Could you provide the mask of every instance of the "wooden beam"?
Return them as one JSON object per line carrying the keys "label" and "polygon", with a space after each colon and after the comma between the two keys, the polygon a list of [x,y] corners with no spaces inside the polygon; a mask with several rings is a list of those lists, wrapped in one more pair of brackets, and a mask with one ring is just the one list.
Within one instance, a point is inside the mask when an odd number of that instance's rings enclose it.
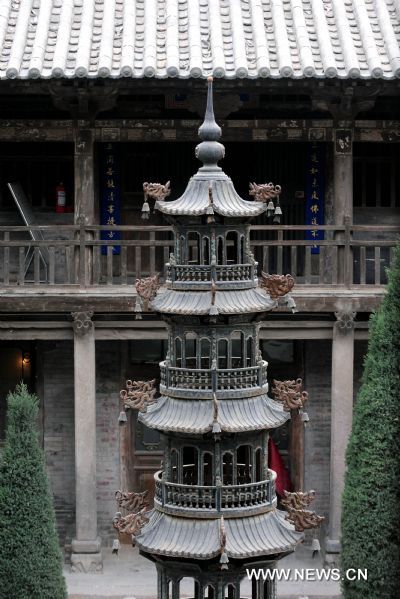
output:
{"label": "wooden beam", "polygon": [[132,292],[125,295],[97,295],[86,292],[80,296],[77,294],[68,294],[59,296],[55,295],[17,295],[12,293],[5,295],[3,292],[0,296],[0,313],[44,313],[49,312],[64,313],[68,313],[82,309],[92,310],[96,313],[109,313],[124,312],[132,314],[132,320],[134,317],[135,297]]}
{"label": "wooden beam", "polygon": [[[88,120],[49,120],[37,119],[0,120],[0,141],[65,142],[74,142],[77,138],[77,132],[89,131],[93,127],[94,141],[101,142],[113,141],[118,142],[149,142],[198,141],[197,131],[201,119],[159,119],[123,119],[97,120],[94,124]],[[218,121],[222,128],[224,141],[246,141],[297,142],[314,141],[329,142],[334,140],[334,123],[332,119],[243,119],[231,120],[227,119]],[[354,141],[363,141],[379,143],[395,143],[400,141],[400,121],[394,120],[349,121],[354,131]]]}
{"label": "wooden beam", "polygon": [[14,330],[12,329],[0,331],[0,341],[29,340],[51,341],[58,340],[73,340],[73,334],[72,330],[67,330],[62,328],[58,329],[46,330],[30,329],[24,329]]}
{"label": "wooden beam", "polygon": [[[2,321],[0,325],[0,340],[39,340],[43,341],[56,340],[73,340],[72,322],[40,322]],[[286,339],[299,340],[322,339],[332,339],[333,321],[312,321],[292,322],[288,320],[261,323],[260,339]],[[119,340],[123,341],[138,340],[167,339],[167,332],[166,325],[159,320],[155,323],[145,322],[136,323],[131,321],[119,321],[117,327],[115,322],[97,321],[95,325],[95,337],[96,341],[105,340]],[[368,322],[355,322],[355,340],[368,340]],[[158,326],[143,326],[155,324]]]}
{"label": "wooden beam", "polygon": [[[119,330],[130,329],[140,332],[150,330],[154,332],[163,332],[167,330],[167,325],[161,320],[148,321],[144,320],[139,321],[125,320],[95,320],[96,331],[101,331],[105,329]],[[64,329],[69,331],[72,325],[72,321],[45,321],[47,320],[23,321],[4,320],[0,322],[0,336],[2,330],[12,329],[14,332],[25,328],[40,330],[55,330]],[[270,329],[299,329],[303,330],[324,329],[331,329],[334,322],[333,320],[303,320],[301,321],[280,319],[261,323],[261,330]],[[355,325],[356,330],[368,330],[369,326],[368,321],[356,322]]]}
{"label": "wooden beam", "polygon": [[[128,313],[134,320],[135,295],[131,293],[116,296],[98,295],[88,292],[80,296],[76,294],[67,294],[60,297],[49,294],[26,295],[13,293],[0,295],[0,313],[26,313],[44,313],[48,312],[65,313],[83,309],[92,310],[96,313]],[[352,311],[369,313],[375,310],[380,306],[385,290],[384,286],[380,288],[374,288],[373,292],[361,291],[354,293],[350,290],[348,294],[341,293],[338,289],[334,289],[330,292],[313,293],[294,296],[299,313],[333,313],[341,309],[344,300]],[[274,310],[274,314],[288,314],[286,309]]]}

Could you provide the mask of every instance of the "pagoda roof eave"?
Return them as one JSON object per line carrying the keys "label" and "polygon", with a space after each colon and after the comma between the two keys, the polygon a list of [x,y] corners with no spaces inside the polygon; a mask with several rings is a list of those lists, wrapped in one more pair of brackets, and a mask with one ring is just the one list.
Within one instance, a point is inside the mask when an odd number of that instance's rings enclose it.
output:
{"label": "pagoda roof eave", "polygon": [[263,202],[245,200],[238,195],[234,187],[232,180],[223,172],[214,174],[206,173],[202,174],[200,170],[196,175],[191,178],[184,192],[180,198],[172,201],[161,200],[157,201],[155,207],[161,212],[167,215],[174,216],[199,216],[206,215],[207,211],[210,207],[210,187],[212,191],[212,207],[214,212],[224,217],[247,218],[252,218],[263,214],[266,210],[266,204]]}
{"label": "pagoda roof eave", "polygon": [[[147,413],[139,413],[139,420],[147,426],[161,431],[191,434],[204,434],[212,430],[214,419],[214,400],[194,399],[179,399],[168,396],[161,396],[156,403],[148,406]],[[254,397],[239,399],[218,399],[218,422],[222,431],[231,433],[270,429],[282,426],[290,417],[290,413],[283,410],[282,404],[272,399],[265,394]]]}
{"label": "pagoda roof eave", "polygon": [[[155,311],[166,314],[189,315],[209,315],[212,304],[212,293],[208,291],[174,290],[168,289],[156,295],[152,303],[152,307]],[[277,307],[277,301],[272,299],[264,292],[257,288],[252,287],[248,289],[234,290],[216,290],[214,304],[218,313],[227,315],[234,314],[240,314],[257,313],[270,311]]]}
{"label": "pagoda roof eave", "polygon": [[[220,529],[220,519],[195,519],[168,515],[155,509],[151,514],[149,522],[143,527],[140,534],[136,538],[136,542],[141,550],[152,554],[190,559],[206,560],[217,557],[221,552]],[[304,538],[303,533],[296,532],[293,525],[286,521],[284,512],[274,509],[259,515],[235,518],[225,518],[226,546],[225,551],[230,559],[243,559],[292,551]]]}

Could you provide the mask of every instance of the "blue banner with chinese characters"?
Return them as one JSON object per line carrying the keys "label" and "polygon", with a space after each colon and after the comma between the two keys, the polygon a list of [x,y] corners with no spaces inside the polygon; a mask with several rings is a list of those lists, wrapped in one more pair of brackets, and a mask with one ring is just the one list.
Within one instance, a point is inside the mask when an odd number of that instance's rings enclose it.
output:
{"label": "blue banner with chinese characters", "polygon": [[[110,230],[101,231],[101,239],[112,241],[121,239],[121,232],[113,230],[113,227],[121,224],[121,183],[119,154],[118,145],[111,143],[106,143],[101,146],[100,164],[101,166],[101,225],[110,225]],[[113,248],[113,254],[120,254],[120,246],[116,244]],[[107,246],[102,246],[102,254],[107,256]]]}
{"label": "blue banner with chinese characters", "polygon": [[[306,184],[306,204],[305,225],[324,225],[324,168],[325,146],[321,143],[313,143],[309,145],[307,159]],[[305,236],[306,240],[324,240],[324,231],[312,229],[305,231]],[[321,249],[316,245],[311,247],[311,253],[318,254]]]}

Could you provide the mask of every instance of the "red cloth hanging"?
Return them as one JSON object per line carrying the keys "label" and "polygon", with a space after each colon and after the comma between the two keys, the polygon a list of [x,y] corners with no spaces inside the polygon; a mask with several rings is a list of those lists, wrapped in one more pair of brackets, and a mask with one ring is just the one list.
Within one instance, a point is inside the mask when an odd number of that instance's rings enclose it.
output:
{"label": "red cloth hanging", "polygon": [[276,491],[278,495],[282,497],[285,491],[292,491],[292,486],[288,471],[285,466],[276,444],[271,437],[269,437],[268,446],[268,466],[271,470],[275,471],[277,475],[276,482]]}

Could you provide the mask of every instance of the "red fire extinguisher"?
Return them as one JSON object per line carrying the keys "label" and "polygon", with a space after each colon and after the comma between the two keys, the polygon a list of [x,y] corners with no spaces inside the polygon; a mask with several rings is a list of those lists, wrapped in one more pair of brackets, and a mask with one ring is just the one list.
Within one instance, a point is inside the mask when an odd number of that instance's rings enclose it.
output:
{"label": "red fire extinguisher", "polygon": [[56,212],[58,213],[62,213],[66,212],[66,193],[65,188],[62,182],[60,182],[58,186],[56,188]]}

